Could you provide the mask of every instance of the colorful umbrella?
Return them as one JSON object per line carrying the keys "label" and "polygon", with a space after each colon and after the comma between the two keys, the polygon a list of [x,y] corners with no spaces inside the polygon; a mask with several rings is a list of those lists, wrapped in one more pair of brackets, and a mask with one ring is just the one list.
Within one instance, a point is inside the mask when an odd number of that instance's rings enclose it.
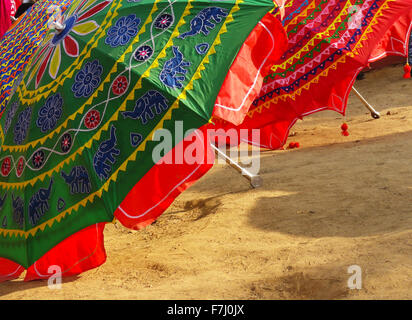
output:
{"label": "colorful umbrella", "polygon": [[[283,23],[289,37],[289,47],[286,53],[277,64],[273,65],[271,72],[267,76],[258,98],[254,102],[242,124],[234,128],[260,128],[260,141],[248,141],[266,148],[275,149],[282,147],[286,141],[290,129],[297,120],[312,113],[328,109],[344,114],[350,90],[358,74],[367,64],[373,50],[388,30],[404,12],[409,12],[412,6],[412,0],[387,1],[383,0],[330,0],[300,1],[292,0],[285,3],[285,16]],[[216,117],[212,120],[218,126],[228,129],[235,126]]]}
{"label": "colorful umbrella", "polygon": [[411,77],[412,53],[412,8],[408,13],[401,16],[396,22],[388,31],[373,51],[369,60],[370,63],[376,62],[380,60],[389,56],[397,56],[404,57],[406,61],[404,78],[409,78]]}
{"label": "colorful umbrella", "polygon": [[[171,202],[175,197],[208,170],[213,165],[213,154],[202,131],[211,117],[215,101],[224,82],[234,84],[232,92],[227,85],[224,92],[232,96],[246,91],[241,79],[236,82],[228,73],[249,55],[254,61],[252,44],[259,46],[260,34],[250,33],[256,25],[275,4],[268,0],[197,1],[147,0],[76,0],[65,13],[59,30],[49,32],[30,63],[18,88],[1,120],[0,181],[0,255],[3,259],[0,269],[4,279],[15,278],[27,267],[26,280],[47,277],[50,265],[59,265],[63,275],[75,274],[97,266],[105,261],[102,228],[115,217],[127,227],[140,228],[152,222]],[[178,157],[192,147],[191,137],[201,151],[200,162],[189,163],[185,158],[180,162],[176,159],[170,164],[164,161],[170,155]],[[154,135],[160,128],[174,134],[170,142],[160,153],[160,159],[152,157],[160,147]],[[265,61],[260,55],[256,60],[264,69]],[[198,128],[202,129],[191,133],[183,140],[185,132]],[[230,102],[230,96],[221,100]],[[212,161],[204,162],[210,156]]]}
{"label": "colorful umbrella", "polygon": [[72,0],[47,0],[43,1],[37,1],[25,14],[18,23],[11,28],[0,41],[0,117],[4,110],[10,97],[19,84],[20,74],[29,61],[46,34],[47,28],[47,23],[52,16],[56,15],[60,12],[63,13]]}

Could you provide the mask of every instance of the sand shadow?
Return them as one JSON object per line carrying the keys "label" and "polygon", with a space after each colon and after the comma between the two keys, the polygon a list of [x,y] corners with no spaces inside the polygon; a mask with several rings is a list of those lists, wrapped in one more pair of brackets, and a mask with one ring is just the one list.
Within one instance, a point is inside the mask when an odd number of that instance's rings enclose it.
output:
{"label": "sand shadow", "polygon": [[[46,288],[48,287],[48,280],[36,280],[24,282],[22,277],[11,281],[7,281],[0,283],[0,297],[13,293],[20,292],[43,287]],[[68,277],[62,277],[62,289],[64,288],[64,284],[67,283],[73,282],[79,279],[79,276],[72,276]],[[33,296],[29,298],[36,301],[36,296]],[[52,289],[51,290],[52,293]]]}
{"label": "sand shadow", "polygon": [[[360,289],[352,287],[352,290],[348,285],[348,279],[353,275],[348,273],[348,265],[340,264],[333,265],[319,266],[302,270],[296,270],[293,268],[289,270],[285,270],[284,275],[280,277],[268,277],[246,283],[242,288],[250,299],[265,300],[328,300],[351,299],[356,299],[362,291],[368,292],[368,274],[361,271],[361,280],[358,284]],[[357,281],[352,281],[355,286]]]}
{"label": "sand shadow", "polygon": [[262,190],[273,192],[283,191],[287,196],[261,196],[249,213],[249,221],[254,227],[268,231],[311,237],[360,237],[412,229],[411,199],[412,189],[412,170],[409,165],[412,160],[412,150],[403,147],[403,141],[412,141],[412,131],[361,141],[302,149],[291,152],[267,154],[261,159],[262,176],[264,183]]}

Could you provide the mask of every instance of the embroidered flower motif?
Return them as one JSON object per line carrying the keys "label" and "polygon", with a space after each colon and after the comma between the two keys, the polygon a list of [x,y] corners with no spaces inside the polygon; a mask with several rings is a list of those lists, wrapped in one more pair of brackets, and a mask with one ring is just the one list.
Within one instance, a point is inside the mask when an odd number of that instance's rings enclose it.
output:
{"label": "embroidered flower motif", "polygon": [[104,42],[112,47],[116,47],[126,45],[130,40],[132,38],[136,36],[138,31],[141,20],[138,17],[137,19],[135,14],[130,14],[132,15],[121,17],[107,32],[107,36]]}
{"label": "embroidered flower motif", "polygon": [[153,53],[153,49],[149,46],[147,45],[143,45],[137,49],[133,57],[138,61],[140,61],[142,62],[147,60],[151,57]]}
{"label": "embroidered flower motif", "polygon": [[19,104],[16,100],[9,108],[9,110],[5,117],[5,122],[4,127],[3,129],[5,134],[7,133],[11,125],[13,118],[14,118],[19,105]]}
{"label": "embroidered flower motif", "polygon": [[45,158],[45,155],[43,151],[41,150],[39,150],[33,155],[32,160],[33,166],[37,169],[41,167],[44,162]]}
{"label": "embroidered flower motif", "polygon": [[101,75],[103,71],[103,68],[98,61],[99,60],[94,60],[94,61],[86,63],[81,70],[77,73],[75,77],[75,81],[72,87],[72,91],[74,92],[75,97],[79,98],[82,97],[89,97],[99,85],[101,81]]}
{"label": "embroidered flower motif", "polygon": [[41,107],[38,113],[38,118],[36,124],[41,130],[44,133],[54,128],[56,125],[62,114],[62,110],[63,100],[59,92],[55,95],[50,97],[46,100],[45,105]]}
{"label": "embroidered flower motif", "polygon": [[85,126],[89,129],[93,129],[93,128],[97,127],[100,122],[100,115],[99,111],[95,110],[90,110],[86,115],[84,122]]}
{"label": "embroidered flower motif", "polygon": [[118,76],[114,81],[112,87],[112,92],[116,95],[122,95],[127,89],[128,85],[128,81],[126,77],[124,76]]}
{"label": "embroidered flower motif", "polygon": [[165,29],[169,27],[173,22],[173,16],[169,14],[163,14],[157,18],[154,24],[157,29]]}
{"label": "embroidered flower motif", "polygon": [[17,177],[20,177],[22,175],[24,168],[24,166],[25,162],[23,157],[21,156],[18,160],[16,169],[16,173]]}
{"label": "embroidered flower motif", "polygon": [[26,138],[30,123],[32,111],[30,107],[27,107],[19,114],[17,122],[14,128],[14,143],[18,145],[22,144],[25,139]]}
{"label": "embroidered flower motif", "polygon": [[99,25],[91,18],[106,8],[113,0],[98,1],[96,0],[88,0],[76,5],[74,3],[63,15],[61,23],[65,26],[63,30],[52,32],[47,36],[42,47],[39,48],[38,53],[33,59],[29,75],[28,84],[35,78],[35,87],[38,88],[39,84],[47,70],[49,75],[52,79],[56,79],[59,71],[63,55],[63,51],[69,57],[73,58],[78,57],[80,52],[79,43],[74,36],[85,36],[98,29]]}
{"label": "embroidered flower motif", "polygon": [[72,139],[70,134],[69,133],[65,133],[62,138],[61,143],[61,147],[62,151],[66,153],[67,152],[70,150],[72,143]]}
{"label": "embroidered flower motif", "polygon": [[3,161],[1,165],[1,174],[4,176],[8,176],[11,170],[11,159],[8,155]]}

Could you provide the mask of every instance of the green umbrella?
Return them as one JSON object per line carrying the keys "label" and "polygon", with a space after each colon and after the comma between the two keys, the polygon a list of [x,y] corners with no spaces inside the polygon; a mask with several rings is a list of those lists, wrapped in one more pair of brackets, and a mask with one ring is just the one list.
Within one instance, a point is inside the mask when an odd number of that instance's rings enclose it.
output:
{"label": "green umbrella", "polygon": [[[64,15],[49,32],[25,72],[23,80],[1,120],[0,187],[0,256],[15,262],[27,268],[52,248],[74,233],[96,223],[113,221],[113,213],[135,184],[155,165],[151,155],[157,142],[152,140],[155,130],[163,128],[175,132],[175,121],[182,121],[185,130],[201,127],[210,120],[217,95],[228,71],[242,44],[261,18],[274,7],[270,0],[175,1],[123,0],[76,0],[67,10]],[[146,193],[140,195],[141,200],[157,190],[149,184]],[[171,148],[181,141],[175,139]]]}

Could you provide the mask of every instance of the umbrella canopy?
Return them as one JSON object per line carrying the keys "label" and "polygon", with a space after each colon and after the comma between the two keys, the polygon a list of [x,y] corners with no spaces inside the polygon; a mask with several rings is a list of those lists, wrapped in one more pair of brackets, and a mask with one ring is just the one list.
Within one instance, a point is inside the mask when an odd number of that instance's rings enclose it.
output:
{"label": "umbrella canopy", "polygon": [[0,117],[3,112],[8,102],[9,98],[13,93],[17,87],[21,78],[19,76],[27,64],[46,34],[47,28],[47,23],[52,15],[58,14],[57,9],[63,13],[72,0],[45,0],[43,1],[37,1],[25,14],[18,23],[9,30],[0,41]]}
{"label": "umbrella canopy", "polygon": [[[372,53],[369,62],[375,62],[388,56],[394,56],[407,57],[412,50],[410,47],[412,45],[410,42],[410,38],[412,27],[412,8],[410,12],[399,17],[399,18],[387,32],[380,42],[378,44]],[[408,62],[412,65],[412,60]]]}
{"label": "umbrella canopy", "polygon": [[[196,128],[204,128],[211,117],[215,101],[231,66],[248,36],[262,17],[275,6],[268,0],[197,1],[145,0],[75,0],[63,16],[59,30],[49,31],[27,69],[21,83],[1,120],[0,187],[1,204],[0,255],[4,259],[2,272],[5,278],[15,277],[23,268],[28,268],[26,279],[42,278],[51,264],[60,264],[67,274],[77,273],[104,262],[105,256],[102,246],[102,226],[116,217],[127,226],[137,228],[149,223],[169,205],[174,197],[208,170],[213,164],[182,163],[164,164],[153,158],[157,144],[153,134],[159,129],[167,129],[174,137],[162,154],[166,156],[181,146],[184,150],[188,142],[183,139],[183,133]],[[200,139],[200,145],[209,152],[208,146]],[[143,205],[148,209],[143,212],[135,211]],[[188,136],[201,135],[197,131]]]}
{"label": "umbrella canopy", "polygon": [[[283,23],[289,37],[289,47],[284,56],[272,68],[271,72],[267,75],[258,99],[254,101],[243,123],[235,128],[260,128],[260,141],[251,141],[265,148],[276,149],[282,147],[286,141],[290,129],[297,120],[312,113],[328,109],[344,114],[350,90],[359,72],[367,65],[372,52],[387,31],[405,12],[409,12],[412,5],[412,0],[386,1],[381,0],[367,1],[326,0],[306,1],[289,0],[285,5],[285,16]],[[216,118],[212,120],[219,126],[228,129],[234,125]]]}

